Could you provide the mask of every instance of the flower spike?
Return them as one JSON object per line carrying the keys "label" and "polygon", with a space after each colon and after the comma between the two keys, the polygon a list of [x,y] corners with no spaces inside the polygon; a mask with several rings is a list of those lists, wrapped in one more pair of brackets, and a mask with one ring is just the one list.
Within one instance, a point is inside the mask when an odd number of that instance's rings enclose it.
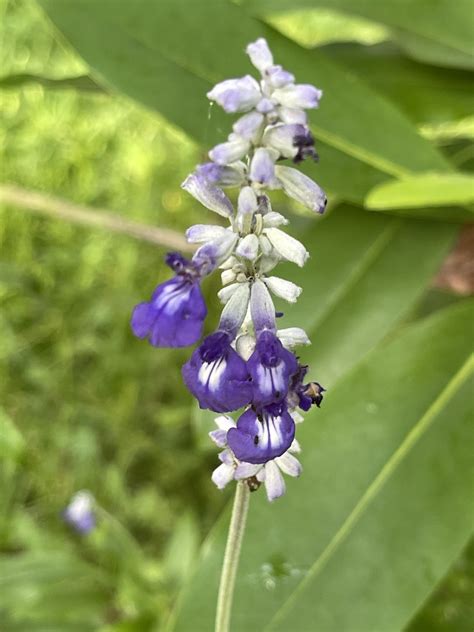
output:
{"label": "flower spike", "polygon": [[[306,159],[318,160],[314,139],[308,126],[306,110],[318,108],[323,91],[311,85],[297,83],[293,74],[276,63],[266,40],[260,37],[245,48],[250,62],[260,75],[257,79],[250,75],[220,81],[206,96],[228,113],[237,114],[228,137],[209,150],[209,161],[198,165],[181,186],[205,207],[221,216],[229,224],[196,224],[185,231],[188,242],[197,246],[191,261],[176,253],[169,254],[166,260],[176,276],[157,286],[150,300],[135,306],[131,322],[133,333],[140,338],[147,338],[153,346],[179,347],[199,343],[207,311],[201,288],[202,279],[219,268],[223,286],[217,295],[223,306],[218,328],[200,342],[182,369],[183,380],[201,408],[220,413],[216,420],[217,428],[209,436],[219,449],[219,464],[212,474],[213,481],[220,490],[233,480],[242,481],[253,491],[263,485],[271,502],[285,493],[284,474],[294,477],[301,475],[301,465],[295,455],[301,451],[295,436],[297,424],[303,420],[302,412],[321,405],[325,389],[317,382],[307,380],[308,367],[300,362],[294,351],[295,346],[311,344],[307,335],[300,327],[277,328],[283,314],[277,312],[271,295],[295,304],[303,289],[297,285],[272,273],[280,261],[290,261],[302,267],[310,256],[304,245],[284,230],[289,220],[271,206],[271,191],[277,189],[315,213],[323,214],[327,202],[326,195],[318,184],[294,167]],[[229,187],[238,188],[233,196],[224,191]],[[229,414],[239,410],[237,421]]]}

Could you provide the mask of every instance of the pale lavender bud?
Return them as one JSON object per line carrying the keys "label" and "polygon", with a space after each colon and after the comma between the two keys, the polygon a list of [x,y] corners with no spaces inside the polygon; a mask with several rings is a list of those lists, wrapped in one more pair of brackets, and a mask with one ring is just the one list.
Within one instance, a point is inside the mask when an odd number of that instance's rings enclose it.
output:
{"label": "pale lavender bud", "polygon": [[255,152],[250,165],[250,179],[254,182],[266,185],[272,185],[275,180],[275,156],[270,151],[264,148],[258,148]]}
{"label": "pale lavender bud", "polygon": [[286,86],[294,82],[295,78],[293,74],[285,70],[280,65],[276,65],[267,69],[266,73],[269,81],[272,87],[278,89]]}
{"label": "pale lavender bud", "polygon": [[308,119],[305,111],[300,109],[290,108],[279,106],[278,111],[279,117],[283,123],[290,124],[296,124],[307,125]]}
{"label": "pale lavender bud", "polygon": [[208,274],[216,267],[228,258],[232,253],[238,240],[238,235],[229,229],[225,229],[225,233],[213,240],[206,243],[197,250],[191,259],[197,266],[202,266],[203,274]]}
{"label": "pale lavender bud", "polygon": [[326,207],[327,199],[323,190],[311,179],[296,169],[284,166],[277,166],[275,170],[276,176],[286,194],[313,211],[323,213]]}
{"label": "pale lavender bud", "polygon": [[186,234],[186,238],[189,243],[204,243],[220,237],[227,233],[227,229],[221,226],[201,224],[196,224],[187,229]]}
{"label": "pale lavender bud", "polygon": [[255,107],[262,96],[259,84],[253,77],[247,75],[241,78],[226,80],[216,84],[212,90],[206,94],[211,101],[217,102],[227,113],[243,112],[248,111]]}
{"label": "pale lavender bud", "polygon": [[257,111],[263,114],[268,114],[274,111],[275,109],[275,104],[271,99],[267,98],[262,98],[259,102],[256,107]]}
{"label": "pale lavender bud", "polygon": [[251,63],[263,74],[269,67],[273,65],[273,57],[266,41],[263,37],[248,45],[245,52],[249,55]]}
{"label": "pale lavender bud", "polygon": [[256,335],[265,330],[276,331],[275,316],[275,308],[268,289],[262,281],[257,279],[252,286],[250,304],[251,315]]}
{"label": "pale lavender bud", "polygon": [[322,95],[322,91],[309,84],[298,84],[294,85],[286,86],[273,92],[272,97],[278,101],[282,105],[290,108],[305,109],[318,107]]}
{"label": "pale lavender bud", "polygon": [[207,208],[225,217],[229,217],[233,215],[233,207],[231,202],[224,192],[219,188],[213,185],[200,175],[192,174],[182,183],[181,187],[188,192],[199,201]]}
{"label": "pale lavender bud", "polygon": [[93,530],[96,525],[96,518],[94,509],[95,505],[95,501],[92,495],[87,490],[83,490],[76,493],[71,499],[68,505],[62,514],[65,521],[73,527],[79,534],[86,534]]}
{"label": "pale lavender bud", "polygon": [[297,154],[299,150],[296,143],[296,139],[305,135],[307,131],[303,125],[292,125],[280,124],[282,125],[269,126],[265,131],[263,138],[263,142],[266,146],[270,146],[280,153],[284,158],[294,158]]}
{"label": "pale lavender bud", "polygon": [[241,160],[230,165],[219,165],[213,162],[205,163],[197,166],[196,171],[196,175],[205,179],[212,184],[216,184],[220,186],[239,186],[244,180],[246,166]]}
{"label": "pale lavender bud", "polygon": [[247,235],[241,239],[236,249],[236,254],[247,259],[251,261],[255,260],[257,256],[259,248],[259,241],[257,236],[253,233]]}
{"label": "pale lavender bud", "polygon": [[250,148],[250,142],[243,138],[232,133],[229,137],[229,141],[224,143],[219,144],[212,149],[209,153],[210,159],[219,165],[228,165],[239,160],[247,153]]}
{"label": "pale lavender bud", "polygon": [[233,131],[238,135],[246,140],[255,141],[261,133],[264,120],[263,114],[254,111],[244,115],[235,122],[233,126]]}
{"label": "pale lavender bud", "polygon": [[235,338],[246,316],[250,299],[250,287],[248,283],[241,283],[227,302],[222,312],[218,329],[229,332],[232,338]]}
{"label": "pale lavender bud", "polygon": [[239,214],[252,214],[256,212],[258,208],[258,202],[257,197],[254,191],[250,186],[247,186],[242,188],[239,194],[238,201],[237,205]]}
{"label": "pale lavender bud", "polygon": [[254,191],[249,185],[241,189],[238,200],[237,227],[240,232],[245,234],[249,232],[251,228],[253,216],[258,208],[258,204],[257,197]]}

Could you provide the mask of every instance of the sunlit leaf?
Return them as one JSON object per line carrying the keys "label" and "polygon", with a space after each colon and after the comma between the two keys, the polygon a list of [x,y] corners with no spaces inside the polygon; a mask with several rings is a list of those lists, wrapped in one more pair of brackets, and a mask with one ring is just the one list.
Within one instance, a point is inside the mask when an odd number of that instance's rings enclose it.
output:
{"label": "sunlit leaf", "polygon": [[[438,0],[435,4],[430,0],[385,0],[381,3],[370,0],[318,0],[318,8],[322,7],[342,11],[378,22],[391,28],[400,41],[412,55],[419,59],[440,65],[467,67],[473,67],[472,44],[474,36],[474,16],[471,0]],[[260,14],[314,7],[313,0],[245,0],[245,5],[251,10]]]}
{"label": "sunlit leaf", "polygon": [[373,210],[435,206],[460,205],[474,202],[474,176],[460,173],[450,174],[427,173],[408,177],[379,185],[370,192],[366,199],[366,207]]}

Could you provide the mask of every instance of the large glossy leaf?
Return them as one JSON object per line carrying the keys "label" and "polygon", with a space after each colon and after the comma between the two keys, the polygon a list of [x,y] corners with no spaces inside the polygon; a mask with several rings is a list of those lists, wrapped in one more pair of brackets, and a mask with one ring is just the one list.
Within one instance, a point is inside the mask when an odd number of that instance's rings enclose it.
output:
{"label": "large glossy leaf", "polygon": [[451,204],[468,204],[474,202],[474,176],[462,173],[448,174],[427,173],[408,177],[383,184],[376,187],[371,191],[366,199],[367,208],[377,210],[399,208],[408,208],[432,206],[443,206]]}
{"label": "large glossy leaf", "polygon": [[[330,632],[365,630],[401,631],[460,553],[472,531],[472,490],[474,474],[471,450],[473,428],[469,414],[472,403],[468,382],[473,367],[465,344],[473,316],[472,302],[448,309],[403,331],[396,339],[374,351],[329,393],[323,409],[311,413],[299,431],[305,470],[300,480],[289,482],[286,497],[270,505],[261,491],[251,498],[250,515],[238,577],[232,629],[236,632],[247,630],[321,631]],[[169,628],[175,630],[212,630],[218,579],[229,515],[225,513],[206,543],[194,578],[183,594]]]}
{"label": "large glossy leaf", "polygon": [[470,73],[463,70],[439,68],[419,63],[404,56],[393,44],[385,43],[375,46],[367,46],[352,44],[336,44],[324,47],[324,52],[366,81],[374,88],[391,100],[412,120],[418,124],[432,124],[458,120],[470,116],[474,108],[474,96],[472,88],[472,77]]}
{"label": "large glossy leaf", "polygon": [[[39,0],[56,24],[105,83],[128,94],[148,106],[157,109],[205,146],[222,139],[231,122],[215,108],[210,109],[204,94],[213,83],[228,77],[249,73],[250,67],[243,50],[248,42],[262,35],[268,38],[278,59],[296,72],[299,80],[313,82],[325,90],[324,104],[312,119],[316,135],[331,147],[383,173],[398,176],[408,172],[432,169],[447,169],[448,165],[438,152],[419,136],[405,117],[391,104],[347,71],[342,70],[322,53],[305,51],[257,20],[248,16],[242,8],[224,0],[208,0],[204,2],[136,0],[132,3],[124,3],[119,0],[68,0]],[[342,178],[342,170],[335,164],[334,172]],[[332,184],[337,186],[337,177],[332,177]]]}
{"label": "large glossy leaf", "polygon": [[311,257],[303,269],[288,265],[278,267],[278,275],[291,279],[304,289],[296,305],[278,304],[286,317],[280,322],[279,327],[298,325],[305,327],[313,343],[311,347],[301,350],[302,359],[313,365],[316,378],[329,387],[369,350],[377,344],[393,327],[407,316],[435,273],[449,249],[457,232],[456,227],[429,221],[414,222],[375,214],[367,214],[343,205],[336,208],[330,216],[310,229],[299,230],[301,238],[310,250]]}
{"label": "large glossy leaf", "polygon": [[[474,16],[471,0],[437,0],[435,4],[430,0],[385,0],[381,3],[370,0],[318,0],[317,6],[344,11],[348,13],[370,19],[390,27],[399,38],[402,45],[417,58],[442,65],[468,67],[473,67],[472,44],[474,36]],[[246,0],[246,6],[258,13],[292,10],[299,8],[311,8],[315,6],[314,0]]]}

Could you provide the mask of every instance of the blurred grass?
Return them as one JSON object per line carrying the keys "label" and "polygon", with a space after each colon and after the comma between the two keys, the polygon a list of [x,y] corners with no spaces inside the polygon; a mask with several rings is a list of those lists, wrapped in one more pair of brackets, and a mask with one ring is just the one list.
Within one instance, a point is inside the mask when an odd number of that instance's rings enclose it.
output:
{"label": "blurred grass", "polygon": [[[160,595],[150,600],[166,613],[175,584],[180,546],[171,540],[175,530],[189,542],[188,560],[191,564],[197,521],[200,537],[207,532],[225,499],[208,481],[216,458],[213,449],[204,452],[193,427],[191,399],[181,384],[179,369],[189,351],[162,350],[158,353],[130,336],[128,320],[132,305],[141,300],[168,274],[162,263],[163,251],[127,238],[31,215],[6,205],[0,209],[0,409],[10,425],[20,433],[18,458],[4,461],[0,471],[0,552],[71,551],[99,568],[110,568],[107,621],[138,617],[136,630],[148,629],[149,602],[139,594],[142,580]],[[178,187],[202,155],[187,137],[153,114],[118,95],[82,94],[72,91],[48,91],[36,84],[1,91],[0,161],[2,181],[44,191],[80,203],[109,208],[135,220],[182,230],[194,222],[211,221]],[[52,37],[50,26],[33,1],[0,0],[0,66],[4,75],[28,72],[61,78],[86,72],[81,60]],[[463,560],[441,591],[442,596],[423,612],[413,629],[455,630],[463,604],[474,592]],[[58,517],[71,495],[80,488],[89,488],[106,511],[104,520],[109,526],[87,545],[72,536]],[[125,587],[113,574],[128,546],[141,566],[139,582],[131,571]],[[160,584],[169,552],[172,579]],[[218,279],[204,287],[209,295],[215,291]]]}
{"label": "blurred grass", "polygon": [[[194,449],[190,414],[191,399],[180,384],[179,369],[187,351],[154,353],[130,335],[128,321],[130,309],[168,275],[162,264],[163,251],[131,239],[31,216],[26,211],[5,207],[0,210],[0,295],[1,299],[0,384],[1,403],[27,441],[27,461],[18,479],[13,506],[21,506],[41,529],[59,532],[58,537],[69,538],[56,517],[74,490],[87,486],[107,509],[128,525],[147,549],[160,550],[179,514],[191,506],[207,525],[222,502],[221,495],[209,495],[208,464]],[[107,207],[134,219],[181,230],[200,217],[200,212],[178,187],[199,157],[197,149],[187,138],[153,115],[120,97],[86,96],[72,91],[48,92],[38,85],[1,92],[1,180],[63,196],[73,201]],[[2,40],[0,64],[3,73],[42,72],[59,77],[82,73],[82,64],[52,38],[49,25],[33,3],[0,1]],[[3,549],[25,547],[13,522],[3,531]]]}

